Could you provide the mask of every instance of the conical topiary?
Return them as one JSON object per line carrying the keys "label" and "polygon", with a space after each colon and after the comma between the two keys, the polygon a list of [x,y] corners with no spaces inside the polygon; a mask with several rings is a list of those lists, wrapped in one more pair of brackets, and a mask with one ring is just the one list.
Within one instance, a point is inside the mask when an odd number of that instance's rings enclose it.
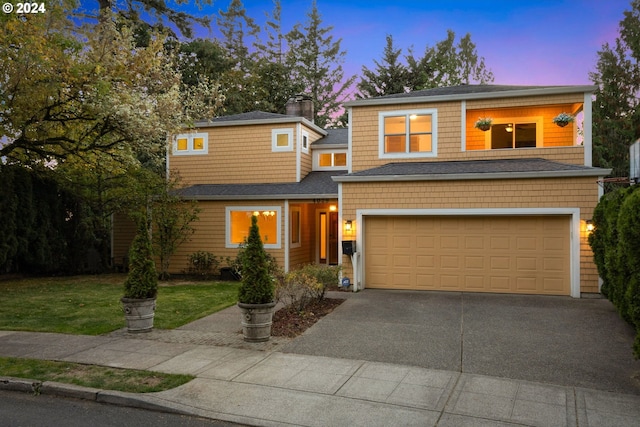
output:
{"label": "conical topiary", "polygon": [[129,268],[129,272],[125,284],[125,288],[124,297],[134,299],[156,298],[158,286],[158,279],[155,266],[150,238],[147,230],[145,226],[141,224],[133,241],[130,253]]}
{"label": "conical topiary", "polygon": [[274,301],[275,293],[275,289],[273,281],[269,273],[269,266],[266,253],[259,233],[259,229],[256,216],[252,216],[252,221],[242,260],[242,279],[241,286],[239,290],[239,302],[246,304],[266,304]]}

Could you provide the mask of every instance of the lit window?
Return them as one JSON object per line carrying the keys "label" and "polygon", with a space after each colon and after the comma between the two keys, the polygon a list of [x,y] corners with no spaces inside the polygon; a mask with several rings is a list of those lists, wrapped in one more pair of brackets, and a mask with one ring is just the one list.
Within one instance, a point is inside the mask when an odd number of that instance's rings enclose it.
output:
{"label": "lit window", "polygon": [[272,129],[272,151],[293,151],[293,129]]}
{"label": "lit window", "polygon": [[485,133],[485,149],[513,149],[543,147],[542,117],[520,117],[522,118],[502,119],[493,123],[490,130]]}
{"label": "lit window", "polygon": [[380,114],[380,157],[431,157],[436,155],[436,133],[435,126],[437,110],[417,110],[415,111],[385,112]]}
{"label": "lit window", "polygon": [[258,225],[262,241],[265,248],[280,248],[280,216],[281,208],[277,206],[261,206],[257,207],[227,207],[227,230],[226,247],[237,247],[244,242],[248,237],[251,224],[251,217],[255,214],[258,218],[257,226]]}
{"label": "lit window", "polygon": [[173,154],[178,155],[188,155],[207,154],[208,150],[208,133],[195,133],[193,134],[188,134],[176,135]]}
{"label": "lit window", "polygon": [[334,153],[334,161],[333,165],[336,166],[347,166],[347,154],[345,153]]}
{"label": "lit window", "polygon": [[319,156],[319,166],[324,167],[331,167],[332,165],[332,153],[321,153]]}
{"label": "lit window", "polygon": [[343,169],[347,167],[347,151],[337,151],[335,152],[319,152],[315,154],[315,163],[314,168],[319,169]]}

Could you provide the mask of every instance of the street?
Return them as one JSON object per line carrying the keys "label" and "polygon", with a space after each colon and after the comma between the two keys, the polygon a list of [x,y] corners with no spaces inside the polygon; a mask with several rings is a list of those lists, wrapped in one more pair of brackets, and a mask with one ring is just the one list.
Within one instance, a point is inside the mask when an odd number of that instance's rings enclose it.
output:
{"label": "street", "polygon": [[91,401],[44,395],[34,395],[20,392],[6,391],[0,391],[0,425],[7,427],[50,427],[54,426],[77,427],[87,427],[131,426],[142,427],[146,426],[163,427],[177,426],[184,427],[237,427],[237,424],[182,415],[150,411],[141,409],[117,406],[99,403]]}

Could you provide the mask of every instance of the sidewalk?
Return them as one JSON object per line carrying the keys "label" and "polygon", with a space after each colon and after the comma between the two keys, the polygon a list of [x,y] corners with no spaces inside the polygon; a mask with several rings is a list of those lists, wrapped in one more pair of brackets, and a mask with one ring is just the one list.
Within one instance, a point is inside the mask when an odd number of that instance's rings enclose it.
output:
{"label": "sidewalk", "polygon": [[[39,391],[92,399],[102,402],[173,411],[251,425],[266,426],[296,425],[303,426],[377,426],[400,425],[433,426],[640,426],[640,396],[561,386],[385,363],[284,353],[278,350],[291,340],[275,338],[266,343],[246,344],[239,333],[239,315],[235,306],[179,329],[168,331],[156,330],[148,334],[134,335],[119,331],[103,336],[78,336],[58,334],[0,331],[0,355],[68,361],[117,367],[196,375],[196,379],[178,388],[158,393],[136,394],[89,389],[55,383],[43,383]],[[0,378],[0,389],[30,389],[31,381]]]}

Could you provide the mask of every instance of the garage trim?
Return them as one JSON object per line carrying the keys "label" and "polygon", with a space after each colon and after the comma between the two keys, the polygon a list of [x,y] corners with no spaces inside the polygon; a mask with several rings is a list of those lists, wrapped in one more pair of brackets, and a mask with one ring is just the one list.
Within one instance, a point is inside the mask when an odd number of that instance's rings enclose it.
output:
{"label": "garage trim", "polygon": [[[580,208],[471,208],[467,209],[356,209],[356,246],[361,253],[364,247],[364,217],[371,216],[529,216],[562,215],[571,216],[570,227],[570,295],[574,298],[580,298]],[[354,283],[358,284],[360,289],[364,288],[364,271],[363,262],[359,262],[354,273]],[[364,261],[364,253],[359,254],[360,260]]]}

